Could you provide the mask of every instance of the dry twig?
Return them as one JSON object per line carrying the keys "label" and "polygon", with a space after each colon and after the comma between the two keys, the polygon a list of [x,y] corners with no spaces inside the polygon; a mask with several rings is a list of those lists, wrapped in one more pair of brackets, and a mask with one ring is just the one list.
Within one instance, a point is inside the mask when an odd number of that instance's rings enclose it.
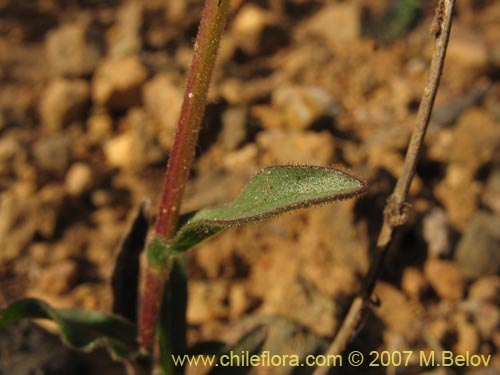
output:
{"label": "dry twig", "polygon": [[[408,206],[406,202],[410,185],[415,173],[418,160],[428,125],[443,68],[448,41],[450,33],[455,0],[438,0],[432,31],[435,38],[435,45],[427,82],[418,111],[415,128],[408,147],[402,173],[391,196],[388,200],[384,212],[384,221],[378,237],[373,261],[363,283],[360,294],[355,298],[333,342],[325,354],[334,355],[342,353],[357,331],[364,312],[371,304],[371,297],[377,280],[381,271],[384,259],[396,228],[406,223]],[[326,366],[316,368],[314,375],[326,375],[330,369]]]}

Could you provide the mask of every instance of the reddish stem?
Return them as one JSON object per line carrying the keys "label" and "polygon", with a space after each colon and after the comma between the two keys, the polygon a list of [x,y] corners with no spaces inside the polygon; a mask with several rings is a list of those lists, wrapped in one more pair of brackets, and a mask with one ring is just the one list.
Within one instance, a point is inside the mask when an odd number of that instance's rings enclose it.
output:
{"label": "reddish stem", "polygon": [[195,41],[193,59],[188,78],[173,148],[168,163],[164,189],[156,226],[156,232],[168,238],[172,237],[175,233],[185,186],[188,179],[195,152],[200,126],[205,108],[207,95],[217,51],[224,24],[228,1],[212,0],[207,0],[204,8],[196,43]]}
{"label": "reddish stem", "polygon": [[[186,88],[173,146],[168,162],[163,193],[155,228],[157,238],[169,239],[175,235],[184,191],[190,173],[201,123],[205,109],[208,90],[219,44],[225,22],[229,0],[206,0],[194,49],[192,64],[188,76]],[[139,343],[142,348],[151,349],[165,283],[168,279],[170,267],[162,263],[166,259],[160,255],[156,257],[153,249],[152,256],[148,255],[148,267],[144,292],[140,310],[139,329]],[[149,252],[152,247],[150,243]]]}

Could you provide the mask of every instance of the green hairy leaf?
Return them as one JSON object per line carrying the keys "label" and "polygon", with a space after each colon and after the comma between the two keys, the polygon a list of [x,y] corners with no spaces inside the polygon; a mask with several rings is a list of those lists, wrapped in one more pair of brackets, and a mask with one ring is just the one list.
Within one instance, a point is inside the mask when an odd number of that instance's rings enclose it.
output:
{"label": "green hairy leaf", "polygon": [[195,213],[182,217],[180,228],[173,239],[163,245],[168,248],[167,252],[172,251],[184,251],[229,227],[262,220],[273,217],[286,212],[336,200],[349,198],[364,193],[367,188],[365,182],[349,174],[331,167],[305,166],[273,166],[264,169],[257,173],[248,183],[239,196],[231,203],[221,208],[199,210]]}
{"label": "green hairy leaf", "polygon": [[138,349],[136,341],[136,327],[131,323],[117,316],[110,316],[100,312],[68,309],[54,309],[44,302],[37,299],[30,298],[20,300],[11,304],[5,309],[0,311],[0,329],[19,320],[27,318],[34,319],[40,318],[53,320],[58,326],[63,342],[67,345],[79,350],[90,351],[99,346],[106,346],[115,357],[122,358],[131,358],[136,354]]}

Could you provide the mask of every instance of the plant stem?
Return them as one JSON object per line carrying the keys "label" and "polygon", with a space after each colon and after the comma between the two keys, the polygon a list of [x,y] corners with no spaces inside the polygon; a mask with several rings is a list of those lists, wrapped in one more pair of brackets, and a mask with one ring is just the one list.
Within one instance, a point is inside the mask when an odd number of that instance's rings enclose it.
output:
{"label": "plant stem", "polygon": [[[371,296],[380,273],[384,259],[396,228],[406,223],[408,206],[406,202],[410,185],[415,173],[418,160],[423,143],[442,73],[451,27],[455,0],[439,0],[436,8],[436,12],[432,30],[436,39],[427,82],[418,111],[415,128],[409,143],[401,176],[399,177],[395,188],[384,209],[384,221],[378,237],[374,258],[366,275],[360,293],[354,300],[333,342],[325,354],[330,355],[336,355],[344,351],[347,345],[357,331],[364,311],[371,305]],[[314,375],[327,375],[329,367],[316,367]]]}
{"label": "plant stem", "polygon": [[[168,162],[163,193],[155,228],[157,238],[162,238],[166,240],[174,236],[177,226],[182,199],[193,161],[201,123],[205,109],[208,90],[220,40],[225,23],[229,0],[206,0],[194,48],[193,59],[188,76],[184,97],[173,146]],[[151,348],[163,292],[164,285],[168,280],[169,268],[159,260],[164,258],[149,257],[145,288],[141,307],[139,327],[139,342],[142,348]]]}

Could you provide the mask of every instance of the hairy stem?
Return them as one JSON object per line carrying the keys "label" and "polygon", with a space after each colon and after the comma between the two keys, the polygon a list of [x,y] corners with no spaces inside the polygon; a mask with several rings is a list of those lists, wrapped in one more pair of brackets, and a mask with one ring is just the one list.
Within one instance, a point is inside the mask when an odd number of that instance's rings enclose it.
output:
{"label": "hairy stem", "polygon": [[[402,173],[398,180],[395,188],[384,209],[384,221],[378,237],[375,254],[369,270],[364,280],[360,294],[354,300],[333,342],[327,351],[326,355],[332,355],[339,354],[344,351],[347,345],[357,331],[364,311],[370,306],[370,299],[382,267],[383,262],[393,235],[394,230],[406,222],[407,214],[407,206],[406,202],[410,185],[415,173],[418,160],[428,125],[443,68],[451,27],[455,0],[439,0],[437,6],[432,30],[436,39],[427,82],[418,111],[415,128],[408,147]],[[314,375],[327,375],[329,367],[319,367],[315,370]]]}
{"label": "hairy stem", "polygon": [[[185,93],[172,150],[170,154],[165,180],[164,188],[155,229],[157,238],[168,239],[175,235],[183,195],[194,157],[200,126],[205,109],[208,90],[220,40],[225,23],[229,0],[206,0],[194,48],[193,59],[188,76]],[[161,263],[162,257],[149,257],[148,266],[145,288],[141,306],[139,326],[139,342],[142,348],[151,348],[155,331],[164,285],[168,279],[169,267]]]}

